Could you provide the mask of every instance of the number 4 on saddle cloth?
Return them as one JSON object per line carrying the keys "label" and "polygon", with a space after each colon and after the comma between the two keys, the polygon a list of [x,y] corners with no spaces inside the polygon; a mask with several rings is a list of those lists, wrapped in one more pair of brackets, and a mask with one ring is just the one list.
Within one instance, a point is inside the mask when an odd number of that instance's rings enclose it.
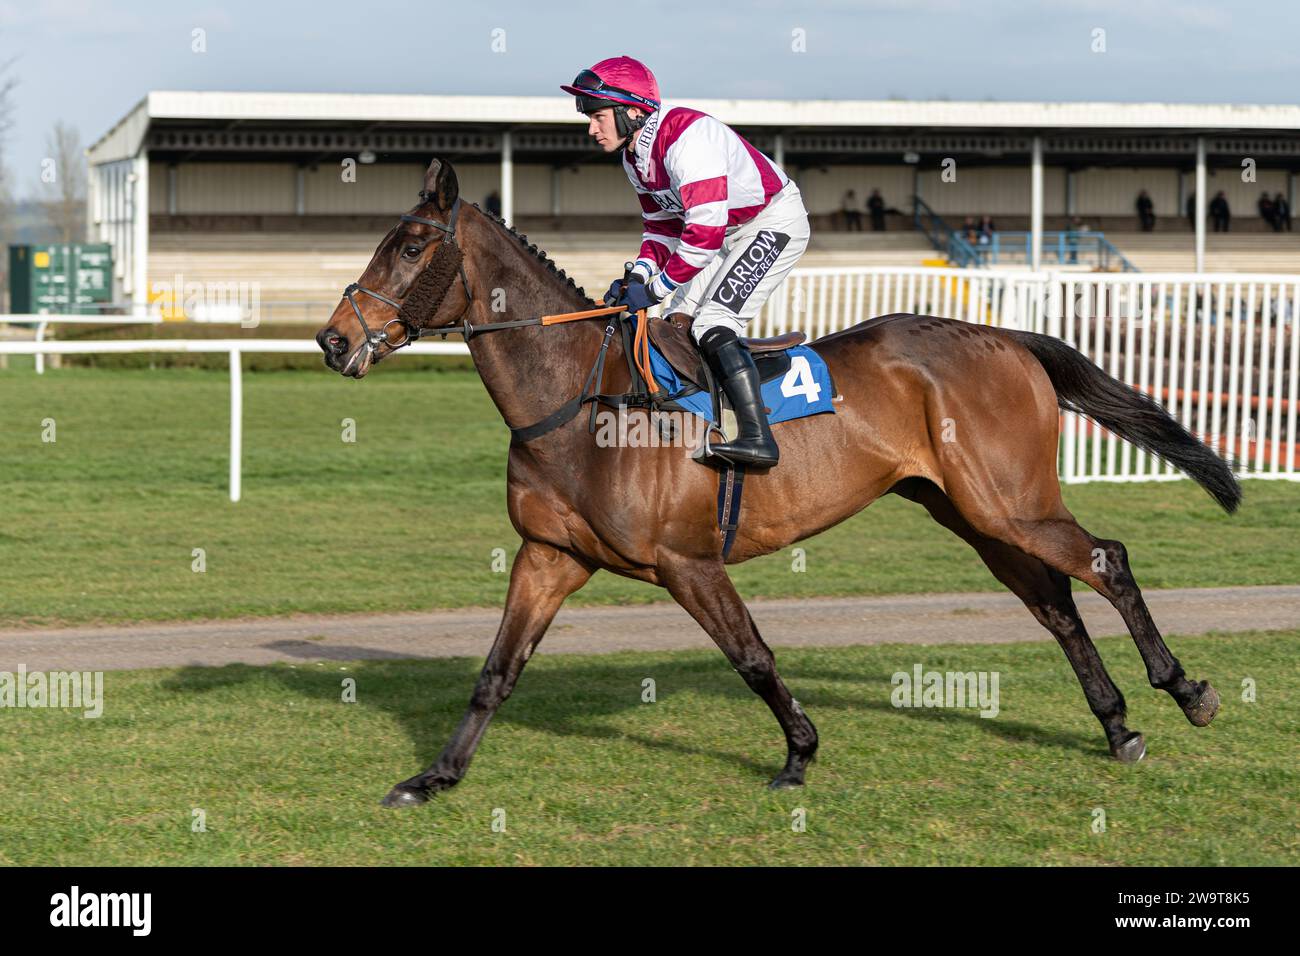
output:
{"label": "number 4 on saddle cloth", "polygon": [[[793,332],[767,339],[746,339],[760,375],[761,391],[769,422],[773,424],[824,413],[834,413],[834,387],[826,362],[810,347],[801,343],[807,338],[803,332]],[[729,440],[734,435],[734,421],[727,401],[690,335],[687,315],[676,314],[663,319],[649,319],[650,359],[651,371],[668,396],[659,403],[661,408],[688,411],[723,430]]]}
{"label": "number 4 on saddle cloth", "polygon": [[[729,441],[736,433],[734,415],[726,405],[727,401],[689,333],[689,317],[678,312],[663,319],[648,319],[648,354],[651,372],[668,397],[660,399],[657,407],[691,412],[719,429]],[[813,349],[803,344],[807,336],[799,331],[771,338],[746,340],[760,375],[762,398],[771,424],[834,411],[835,389],[826,362]],[[745,468],[728,464],[722,468],[719,478],[717,517],[724,561],[728,557],[738,529]]]}

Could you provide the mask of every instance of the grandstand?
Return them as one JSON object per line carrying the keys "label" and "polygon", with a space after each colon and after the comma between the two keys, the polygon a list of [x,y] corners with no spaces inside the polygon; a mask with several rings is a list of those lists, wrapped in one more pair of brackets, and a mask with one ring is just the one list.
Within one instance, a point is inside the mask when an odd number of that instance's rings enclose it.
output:
{"label": "grandstand", "polygon": [[[409,208],[429,157],[441,155],[455,162],[465,199],[480,202],[496,190],[505,217],[590,290],[601,288],[639,246],[638,209],[617,160],[594,148],[568,97],[419,96],[190,92],[152,92],[89,149],[88,239],[114,243],[118,300],[142,310],[154,282],[259,282],[262,306],[272,317],[316,321],[360,271],[396,214]],[[1000,230],[1026,230],[1032,238],[1016,268],[1034,265],[1044,234],[1083,221],[1141,271],[1300,272],[1300,244],[1292,234],[1266,231],[1253,206],[1261,190],[1282,194],[1294,208],[1296,166],[1300,164],[1300,107],[1079,103],[685,100],[733,125],[797,180],[813,217],[814,237],[801,266],[919,265],[936,260],[935,246],[913,217],[913,196],[953,230],[968,216],[991,215]],[[1183,213],[1199,180],[1204,196],[1224,191],[1235,213],[1231,234],[1194,233]],[[844,232],[840,204],[848,188],[862,201],[878,187],[891,210],[885,232]],[[1151,193],[1157,217],[1155,232],[1138,232],[1133,203],[1140,188]],[[344,181],[342,163],[353,161],[356,181]]]}

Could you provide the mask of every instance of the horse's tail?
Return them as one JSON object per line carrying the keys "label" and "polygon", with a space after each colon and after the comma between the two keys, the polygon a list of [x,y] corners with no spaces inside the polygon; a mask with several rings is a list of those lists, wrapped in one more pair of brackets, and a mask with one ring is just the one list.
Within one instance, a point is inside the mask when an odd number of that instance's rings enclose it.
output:
{"label": "horse's tail", "polygon": [[1055,390],[1059,408],[1082,414],[1136,446],[1172,464],[1199,484],[1229,513],[1235,511],[1242,498],[1241,488],[1228,464],[1209,447],[1191,434],[1150,397],[1110,376],[1074,348],[1052,336],[1017,330],[1008,330],[1011,335],[1029,350],[1045,369]]}

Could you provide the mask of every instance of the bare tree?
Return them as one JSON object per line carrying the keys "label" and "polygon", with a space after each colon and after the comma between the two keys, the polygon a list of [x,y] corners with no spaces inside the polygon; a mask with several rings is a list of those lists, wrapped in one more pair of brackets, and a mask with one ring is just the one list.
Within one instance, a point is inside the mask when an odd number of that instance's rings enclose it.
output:
{"label": "bare tree", "polygon": [[76,129],[58,120],[46,138],[47,155],[43,161],[42,180],[45,191],[44,207],[47,220],[56,232],[60,242],[75,242],[83,238],[87,172],[79,134]]}
{"label": "bare tree", "polygon": [[18,80],[10,74],[15,58],[0,64],[0,308],[8,308],[8,245],[11,240],[12,206],[13,200],[6,161],[6,150],[9,132],[12,128],[14,105],[12,95]]}

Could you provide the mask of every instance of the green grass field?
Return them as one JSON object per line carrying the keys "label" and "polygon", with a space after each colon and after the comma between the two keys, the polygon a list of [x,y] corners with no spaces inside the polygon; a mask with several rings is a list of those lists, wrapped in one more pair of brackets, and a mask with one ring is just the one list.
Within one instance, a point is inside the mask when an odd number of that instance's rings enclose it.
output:
{"label": "green grass field", "polygon": [[[62,369],[39,377],[16,367],[0,373],[0,519],[0,626],[500,605],[508,575],[492,571],[494,548],[512,556],[519,542],[504,510],[504,474],[509,435],[474,373],[465,371],[405,370],[385,367],[359,384],[322,371],[245,374],[244,501],[227,501],[228,389],[225,372],[194,369]],[[1125,541],[1144,588],[1300,582],[1300,486],[1283,482],[1249,481],[1239,515],[1227,517],[1195,486],[1186,483],[1068,486],[1066,501],[1090,531]],[[846,523],[804,543],[807,571],[794,574],[789,550],[731,569],[743,596],[781,597],[995,590],[1001,588],[967,546],[933,523],[921,508],[889,495]],[[602,573],[570,600],[575,604],[662,601],[662,590]],[[356,443],[341,441],[343,418],[356,420]],[[191,570],[196,547],[206,552],[206,572]],[[56,442],[42,442],[44,419],[54,419]]]}
{"label": "green grass field", "polygon": [[[1223,695],[1223,709],[1210,729],[1193,728],[1167,696],[1150,689],[1132,641],[1116,638],[1096,642],[1128,700],[1131,727],[1145,733],[1150,755],[1135,766],[1115,763],[1065,658],[1053,644],[780,650],[777,663],[821,734],[821,750],[803,789],[773,793],[764,787],[783,762],[783,741],[770,713],[715,651],[535,658],[489,731],[465,781],[422,808],[392,812],[377,805],[389,786],[433,760],[463,712],[479,662],[466,659],[107,673],[103,716],[96,720],[56,710],[9,710],[0,744],[0,864],[304,864],[392,866],[406,864],[762,864],[1297,865],[1300,857],[1294,800],[1300,786],[1295,751],[1300,693],[1294,656],[1299,631],[1174,638],[1171,643],[1194,676],[1211,678]],[[1000,673],[1000,714],[988,720],[967,709],[894,709],[889,676],[916,663],[933,670],[991,670]],[[356,678],[357,703],[341,702],[341,679]],[[1258,701],[1241,702],[1241,682],[1258,681]],[[657,703],[641,703],[642,680],[656,681]],[[203,810],[206,832],[192,832],[193,810]],[[492,829],[497,810],[504,811],[504,833]],[[791,827],[802,807],[807,829]],[[1092,829],[1104,811],[1105,832]]]}

